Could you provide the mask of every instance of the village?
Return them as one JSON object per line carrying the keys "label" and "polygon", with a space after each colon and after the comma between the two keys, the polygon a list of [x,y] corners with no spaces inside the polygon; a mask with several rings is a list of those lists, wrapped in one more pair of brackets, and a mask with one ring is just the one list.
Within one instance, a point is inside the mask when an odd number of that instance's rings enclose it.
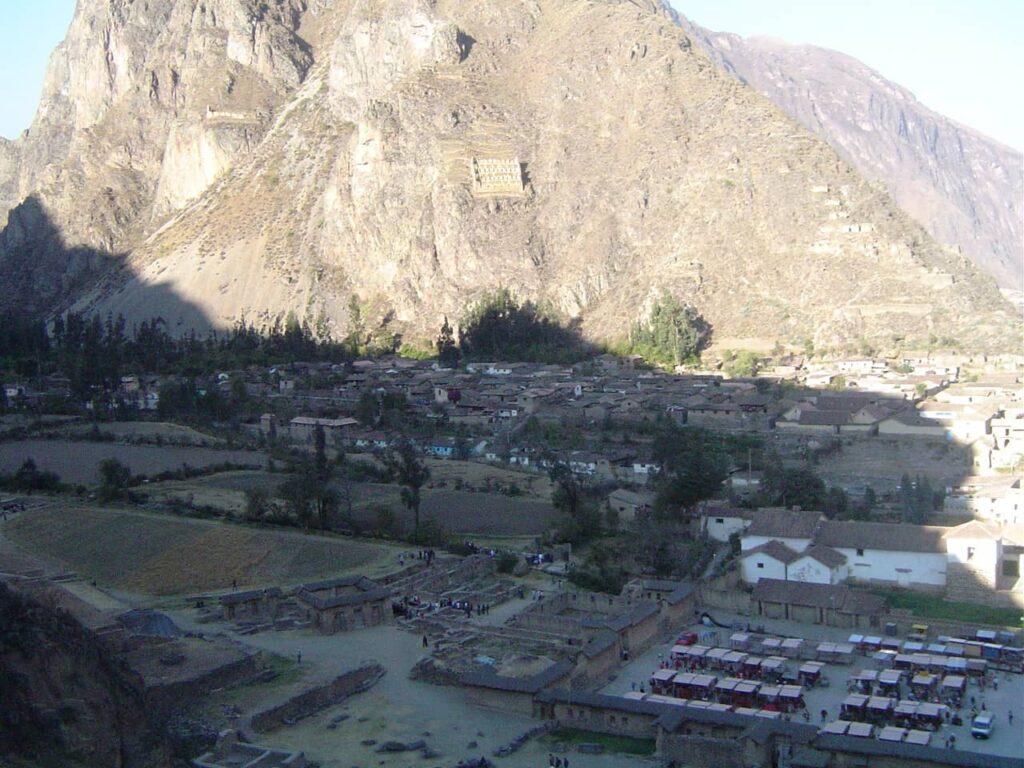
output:
{"label": "village", "polygon": [[[0,579],[72,612],[143,676],[148,698],[178,730],[178,744],[195,766],[541,765],[820,766],[1024,765],[1024,732],[1010,718],[1024,716],[1022,457],[1024,418],[1019,364],[1011,360],[972,360],[936,355],[895,360],[759,360],[754,371],[663,372],[610,354],[573,365],[471,362],[458,370],[400,357],[252,368],[191,380],[187,386],[245,405],[204,422],[175,418],[165,398],[183,382],[140,372],[78,404],[79,412],[41,417],[44,405],[69,396],[59,381],[6,383],[0,471],[13,473],[30,457],[43,473],[67,464],[63,450],[77,452],[84,491],[6,493],[0,532]],[[320,526],[249,514],[257,488],[267,495],[314,454],[367,474],[331,479],[344,499]],[[663,512],[664,432],[706,434],[727,461],[718,488],[667,522]],[[421,511],[399,499],[399,481],[378,474],[402,444],[412,446],[426,473]],[[600,536],[552,536],[567,512],[566,488],[595,506]],[[133,475],[120,497],[88,492],[102,457],[117,455]],[[803,472],[828,493],[820,509],[793,503],[801,488],[767,496],[785,470]],[[191,451],[186,473],[158,461],[172,448]],[[135,531],[137,546],[121,548],[109,540],[111,531]],[[652,539],[671,538],[663,552],[644,553]],[[423,539],[420,514],[437,527]]]}

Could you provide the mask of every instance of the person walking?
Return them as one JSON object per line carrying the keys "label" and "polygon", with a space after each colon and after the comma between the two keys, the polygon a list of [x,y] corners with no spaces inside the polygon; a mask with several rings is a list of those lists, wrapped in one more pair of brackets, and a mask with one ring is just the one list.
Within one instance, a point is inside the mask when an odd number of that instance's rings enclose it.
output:
{"label": "person walking", "polygon": [[1007,719],[1008,717],[1008,722],[1011,726],[1012,725],[1013,719],[1013,714],[1012,710],[1008,710]]}
{"label": "person walking", "polygon": [[429,644],[428,639],[426,635],[423,635],[422,640],[422,644],[423,648],[428,648]]}

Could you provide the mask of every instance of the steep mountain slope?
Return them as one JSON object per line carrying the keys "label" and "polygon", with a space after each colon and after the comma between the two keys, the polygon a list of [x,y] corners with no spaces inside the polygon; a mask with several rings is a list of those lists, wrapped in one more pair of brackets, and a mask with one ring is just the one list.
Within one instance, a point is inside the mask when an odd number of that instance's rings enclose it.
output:
{"label": "steep mountain slope", "polygon": [[848,55],[812,46],[799,46],[768,38],[743,38],[733,34],[711,32],[681,18],[682,27],[722,67],[763,94],[813,132],[823,138],[867,178],[882,182],[897,202],[941,242],[960,246],[982,270],[992,275],[1003,288],[1024,291],[1024,155],[926,108],[908,91]]}
{"label": "steep mountain slope", "polygon": [[105,266],[103,255],[127,251],[156,221],[194,198],[239,155],[258,143],[276,106],[299,84],[312,60],[308,44],[298,36],[304,0],[283,0],[270,4],[249,0],[176,1],[81,0],[67,36],[50,58],[39,108],[30,130],[0,153],[0,204],[32,200],[7,212],[8,223],[0,242],[22,309],[46,309]]}
{"label": "steep mountain slope", "polygon": [[[879,189],[866,183],[830,149],[759,95],[714,68],[656,3],[572,0],[364,0],[308,8],[298,0],[290,17],[279,0],[272,16],[286,43],[271,58],[311,62],[291,78],[251,75],[267,87],[268,120],[212,173],[192,185],[201,151],[173,152],[169,119],[157,135],[167,137],[141,178],[123,236],[85,239],[93,249],[126,251],[120,265],[79,298],[77,308],[142,317],[160,313],[175,327],[229,324],[238,317],[265,324],[292,310],[314,323],[344,333],[353,296],[364,316],[421,339],[434,335],[444,315],[455,318],[484,291],[501,286],[582,319],[585,331],[594,338],[619,338],[665,289],[699,307],[721,337],[766,341],[811,338],[820,346],[945,335],[974,346],[999,346],[1012,335],[1010,314],[994,286],[962,257],[938,246]],[[67,212],[45,200],[29,204],[62,241],[63,254],[83,240]],[[179,0],[160,35],[168,43],[189,38],[194,0]],[[32,228],[17,223],[28,203],[15,211],[0,244],[10,260],[12,230],[31,240]],[[219,116],[199,110],[182,129],[204,132]],[[160,194],[167,173],[188,189],[178,196]],[[104,189],[84,173],[82,190]],[[117,5],[116,0],[83,0],[89,6]],[[90,220],[111,209],[96,201]],[[218,0],[218,6],[247,5],[241,0]],[[101,223],[88,232],[112,232]]]}
{"label": "steep mountain slope", "polygon": [[12,591],[0,582],[0,725],[0,764],[6,764],[5,758],[20,758],[35,766],[95,766],[99,768],[163,768],[171,765],[169,750],[160,731],[147,717],[142,679],[111,652],[98,638],[67,614]]}

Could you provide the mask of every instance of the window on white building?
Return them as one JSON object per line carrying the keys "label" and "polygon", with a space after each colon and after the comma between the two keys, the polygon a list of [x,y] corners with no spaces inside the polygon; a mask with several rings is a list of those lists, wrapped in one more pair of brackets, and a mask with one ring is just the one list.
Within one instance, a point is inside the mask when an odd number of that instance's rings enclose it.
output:
{"label": "window on white building", "polygon": [[973,547],[968,547],[967,550],[967,560],[969,561],[973,559],[975,554],[975,548]]}
{"label": "window on white building", "polygon": [[762,569],[764,568],[764,563],[762,562],[758,562],[757,564],[757,568]]}
{"label": "window on white building", "polygon": [[857,556],[864,556],[864,549],[860,548],[859,547],[856,551]]}

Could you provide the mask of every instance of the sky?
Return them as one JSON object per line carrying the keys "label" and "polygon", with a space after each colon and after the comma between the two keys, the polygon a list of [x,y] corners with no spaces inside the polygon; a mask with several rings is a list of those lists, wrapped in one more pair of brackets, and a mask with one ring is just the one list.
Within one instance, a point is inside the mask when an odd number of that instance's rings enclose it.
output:
{"label": "sky", "polygon": [[41,92],[45,67],[51,52],[64,37],[74,12],[75,0],[0,0],[0,137],[15,139],[32,121]]}
{"label": "sky", "polygon": [[745,36],[771,36],[795,43],[834,49],[855,57],[890,80],[909,89],[926,106],[1018,150],[1024,149],[1024,86],[1020,83],[1024,67],[1024,0],[702,0],[670,0],[677,11],[704,28]]}
{"label": "sky", "polygon": [[[1024,0],[670,0],[677,10],[705,28],[748,36],[763,35],[834,49],[858,58],[890,80],[910,89],[925,105],[1017,149],[1024,149],[1024,89],[1018,80],[1024,68]],[[46,62],[55,45],[63,38],[73,13],[75,0],[0,0],[0,137],[13,138],[29,126],[39,98]]]}

